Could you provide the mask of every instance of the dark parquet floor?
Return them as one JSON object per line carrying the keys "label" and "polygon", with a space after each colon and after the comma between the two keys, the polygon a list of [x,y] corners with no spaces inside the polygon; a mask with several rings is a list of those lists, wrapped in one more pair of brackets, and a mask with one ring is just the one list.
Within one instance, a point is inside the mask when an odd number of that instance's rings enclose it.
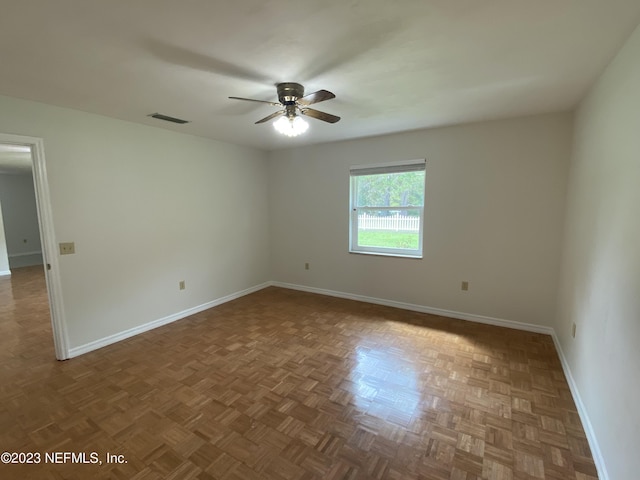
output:
{"label": "dark parquet floor", "polygon": [[0,464],[0,479],[199,479],[345,480],[349,479],[510,480],[555,479],[595,480],[597,475],[584,432],[551,338],[542,335],[276,288],[261,291],[119,343],[64,362],[55,361],[42,267],[30,267],[0,279],[0,451],[39,453],[40,464]]}

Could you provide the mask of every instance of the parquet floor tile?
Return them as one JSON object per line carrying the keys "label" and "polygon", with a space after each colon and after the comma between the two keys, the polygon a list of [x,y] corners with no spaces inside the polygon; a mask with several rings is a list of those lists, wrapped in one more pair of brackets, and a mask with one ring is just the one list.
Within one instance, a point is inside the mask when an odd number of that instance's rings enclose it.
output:
{"label": "parquet floor tile", "polygon": [[[594,480],[598,477],[581,424],[551,338],[547,336],[277,288],[269,288],[133,338],[65,362],[55,361],[43,273],[39,267],[16,270],[11,278],[0,278],[0,451],[41,453],[40,464],[0,464],[1,479],[27,479],[326,480],[372,479],[407,480]],[[44,462],[45,454],[96,454],[102,463]]]}

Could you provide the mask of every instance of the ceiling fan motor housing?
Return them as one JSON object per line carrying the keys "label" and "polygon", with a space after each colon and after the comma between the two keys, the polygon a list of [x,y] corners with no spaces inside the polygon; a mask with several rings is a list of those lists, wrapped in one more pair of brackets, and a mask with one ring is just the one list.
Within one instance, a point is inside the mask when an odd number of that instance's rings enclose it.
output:
{"label": "ceiling fan motor housing", "polygon": [[278,98],[281,103],[286,106],[291,105],[295,105],[297,100],[304,96],[304,88],[301,84],[290,82],[282,83],[277,85]]}

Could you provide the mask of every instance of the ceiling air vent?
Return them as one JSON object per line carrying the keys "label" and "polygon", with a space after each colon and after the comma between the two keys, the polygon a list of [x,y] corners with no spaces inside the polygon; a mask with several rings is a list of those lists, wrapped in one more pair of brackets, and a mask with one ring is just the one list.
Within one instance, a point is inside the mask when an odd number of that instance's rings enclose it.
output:
{"label": "ceiling air vent", "polygon": [[180,124],[184,124],[189,123],[189,121],[169,116],[158,113],[153,113],[155,114],[150,114],[147,116],[151,117],[169,122]]}

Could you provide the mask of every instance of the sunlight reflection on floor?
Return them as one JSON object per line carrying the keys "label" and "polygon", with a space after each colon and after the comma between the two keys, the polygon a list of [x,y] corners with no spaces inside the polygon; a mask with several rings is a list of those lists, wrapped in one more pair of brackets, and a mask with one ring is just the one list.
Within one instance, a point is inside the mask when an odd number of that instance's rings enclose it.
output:
{"label": "sunlight reflection on floor", "polygon": [[356,363],[351,375],[353,388],[354,402],[357,407],[371,414],[386,419],[389,415],[404,418],[407,424],[413,415],[418,411],[421,399],[419,375],[415,365],[384,349],[356,347]]}

